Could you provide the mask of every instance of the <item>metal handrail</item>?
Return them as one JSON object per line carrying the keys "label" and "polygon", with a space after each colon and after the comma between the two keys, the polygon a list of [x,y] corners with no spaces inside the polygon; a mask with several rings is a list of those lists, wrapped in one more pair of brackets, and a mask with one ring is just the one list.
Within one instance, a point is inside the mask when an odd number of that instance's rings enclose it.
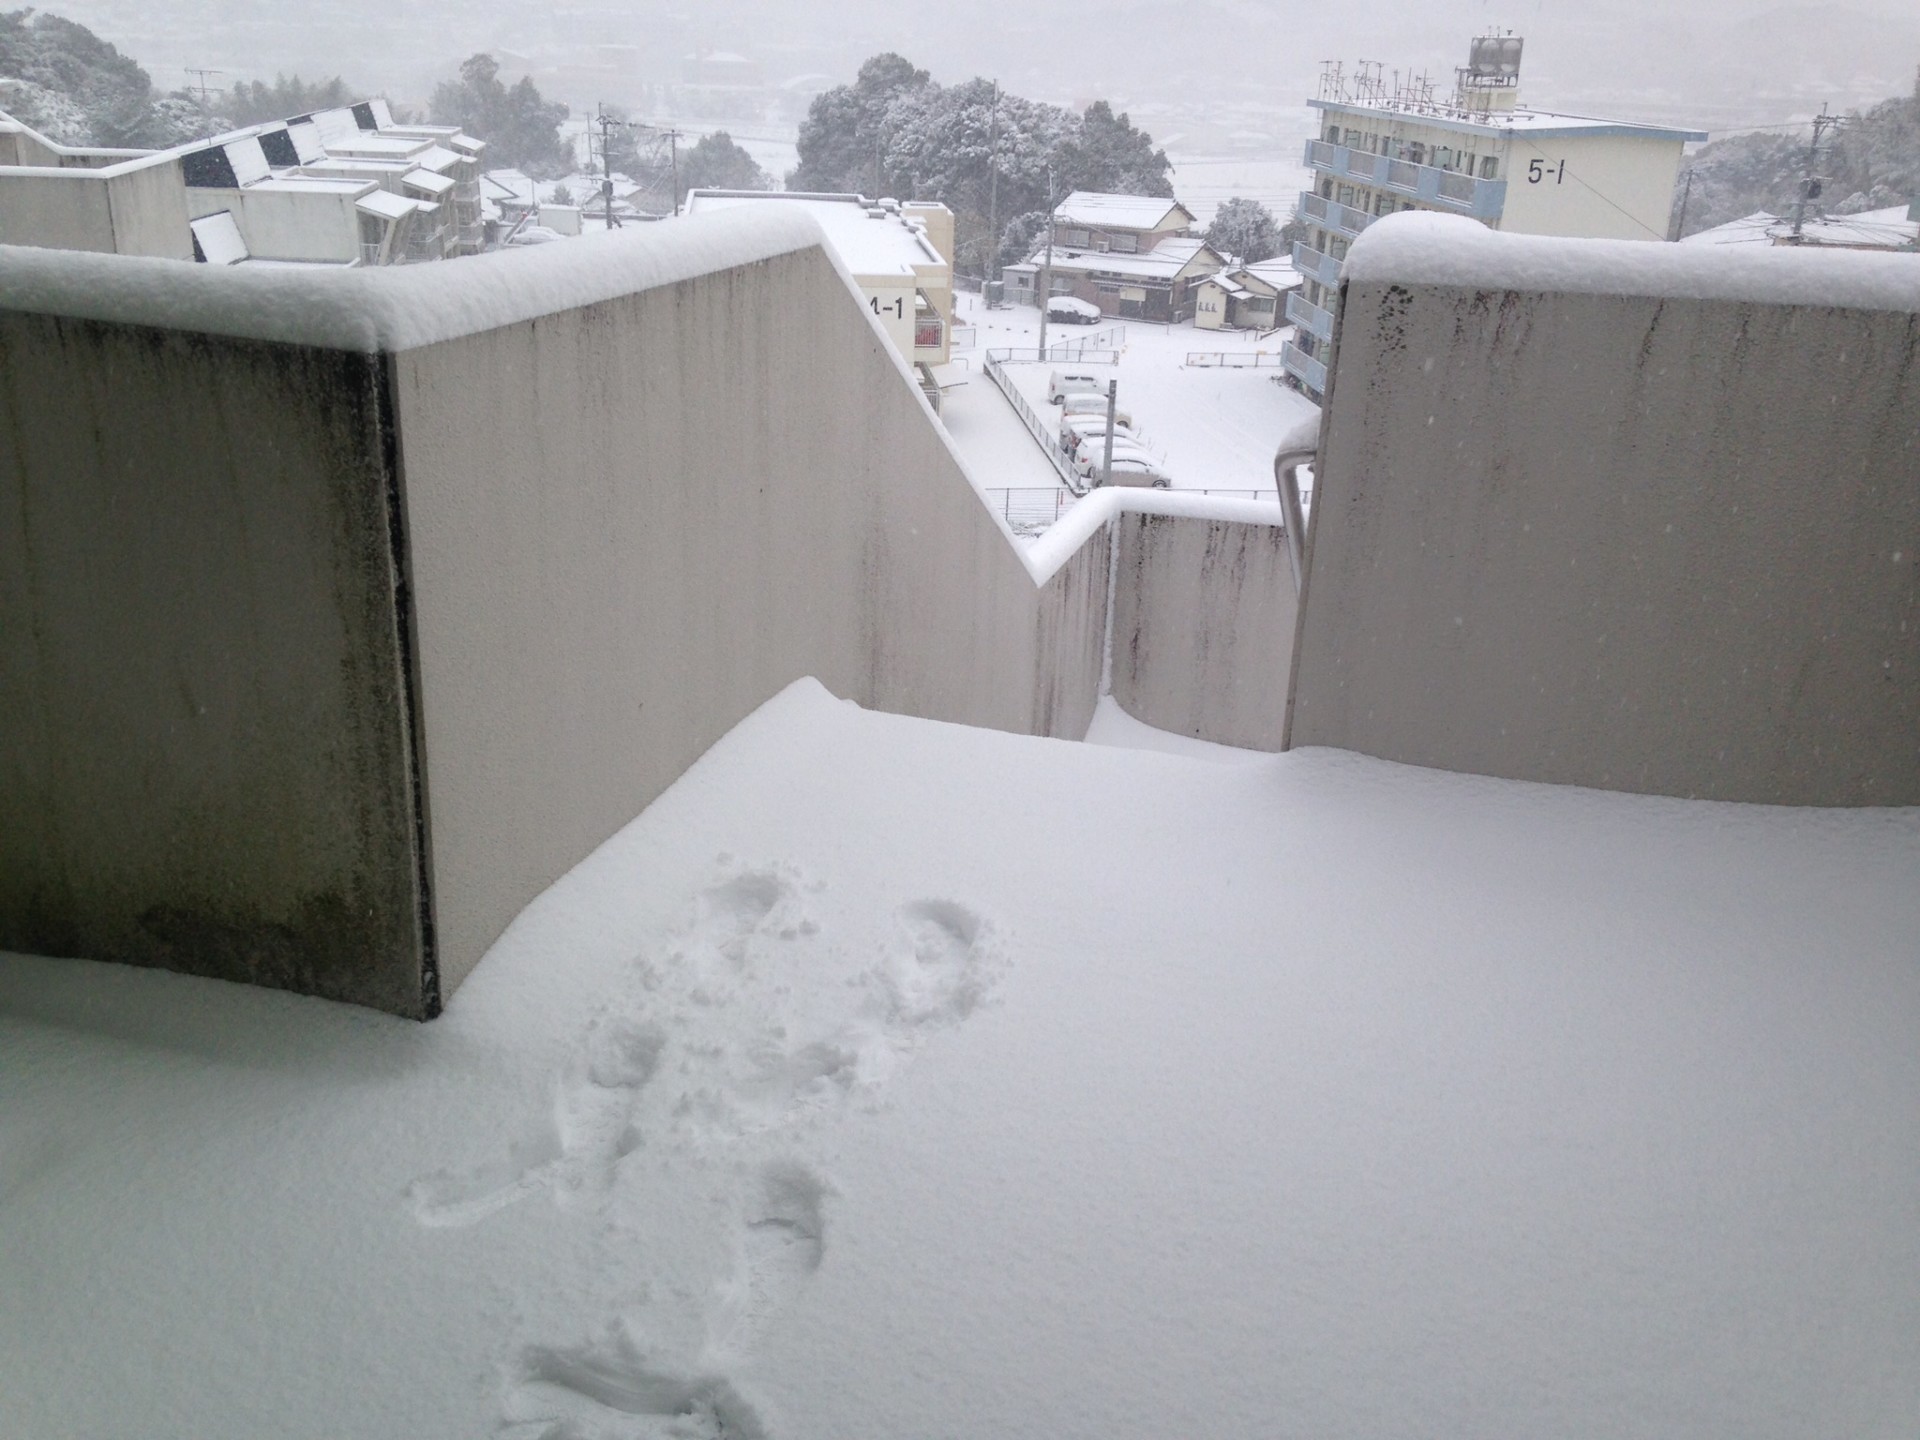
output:
{"label": "metal handrail", "polygon": [[1302,465],[1313,463],[1317,457],[1317,448],[1283,449],[1276,453],[1273,464],[1276,483],[1284,517],[1283,529],[1293,572],[1297,597],[1303,593],[1306,575],[1306,559],[1304,547],[1304,512],[1297,472]]}

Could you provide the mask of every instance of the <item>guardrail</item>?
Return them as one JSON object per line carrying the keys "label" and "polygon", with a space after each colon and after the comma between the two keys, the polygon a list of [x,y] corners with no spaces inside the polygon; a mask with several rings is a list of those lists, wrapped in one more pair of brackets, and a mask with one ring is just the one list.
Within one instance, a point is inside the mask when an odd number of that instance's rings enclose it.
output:
{"label": "guardrail", "polygon": [[[1081,497],[1057,489],[1037,487],[982,487],[990,508],[1001,514],[1015,534],[1031,536],[1041,534],[1070,511]],[[1196,495],[1227,499],[1279,502],[1279,494],[1275,489],[1179,488],[1158,494]]]}
{"label": "guardrail", "polygon": [[1283,359],[1279,353],[1257,352],[1190,352],[1185,356],[1184,366],[1200,368],[1220,367],[1229,368],[1281,368]]}
{"label": "guardrail", "polygon": [[1003,360],[1010,352],[996,349],[987,351],[984,368],[987,376],[1008,401],[1063,482],[1076,496],[1085,493],[1085,488],[1060,452],[1056,433],[1052,433],[1005,373]]}

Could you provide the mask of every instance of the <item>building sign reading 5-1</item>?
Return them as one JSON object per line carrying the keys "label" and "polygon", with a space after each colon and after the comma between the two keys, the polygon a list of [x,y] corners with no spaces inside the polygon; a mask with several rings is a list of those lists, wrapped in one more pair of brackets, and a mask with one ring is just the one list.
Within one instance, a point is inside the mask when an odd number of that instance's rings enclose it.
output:
{"label": "building sign reading 5-1", "polygon": [[1537,158],[1530,161],[1528,165],[1528,184],[1539,184],[1550,175],[1557,185],[1564,182],[1566,163],[1564,159],[1559,161],[1556,168],[1548,162]]}
{"label": "building sign reading 5-1", "polygon": [[904,318],[904,301],[903,297],[896,297],[891,303],[885,303],[877,296],[871,296],[870,305],[874,314],[878,317],[891,311],[896,318]]}

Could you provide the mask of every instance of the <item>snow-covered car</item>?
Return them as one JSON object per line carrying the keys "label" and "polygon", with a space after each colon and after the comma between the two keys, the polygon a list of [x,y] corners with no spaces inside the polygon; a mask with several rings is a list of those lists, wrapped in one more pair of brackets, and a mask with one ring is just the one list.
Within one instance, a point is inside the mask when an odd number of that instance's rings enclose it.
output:
{"label": "snow-covered car", "polygon": [[1047,306],[1048,318],[1056,323],[1090,325],[1098,324],[1104,316],[1096,305],[1074,296],[1054,296],[1049,299]]}
{"label": "snow-covered car", "polygon": [[[1109,483],[1114,486],[1142,487],[1168,489],[1171,485],[1171,479],[1151,458],[1119,457],[1117,453],[1112,465]],[[1098,488],[1103,482],[1103,468],[1097,464],[1088,478],[1091,485]]]}
{"label": "snow-covered car", "polygon": [[[1071,461],[1073,469],[1083,478],[1097,478],[1105,464],[1106,452],[1104,441],[1096,442],[1090,440],[1079,447]],[[1143,446],[1133,441],[1122,441],[1116,437],[1112,451],[1114,461],[1117,466],[1122,460],[1141,462],[1158,468],[1158,459]]]}
{"label": "snow-covered car", "polygon": [[[1059,428],[1059,442],[1062,452],[1071,455],[1091,440],[1097,440],[1106,433],[1108,426],[1105,413],[1063,416]],[[1140,438],[1128,424],[1116,420],[1113,429],[1117,440],[1139,442]]]}
{"label": "snow-covered car", "polygon": [[1049,376],[1048,401],[1059,404],[1066,397],[1078,395],[1104,395],[1105,383],[1095,374],[1084,372],[1073,372],[1054,370]]}
{"label": "snow-covered car", "polygon": [[[1096,394],[1068,394],[1061,399],[1063,416],[1096,415],[1104,419],[1107,413],[1107,398],[1103,391]],[[1133,422],[1130,412],[1123,409],[1116,409],[1114,418],[1120,423],[1131,426]]]}

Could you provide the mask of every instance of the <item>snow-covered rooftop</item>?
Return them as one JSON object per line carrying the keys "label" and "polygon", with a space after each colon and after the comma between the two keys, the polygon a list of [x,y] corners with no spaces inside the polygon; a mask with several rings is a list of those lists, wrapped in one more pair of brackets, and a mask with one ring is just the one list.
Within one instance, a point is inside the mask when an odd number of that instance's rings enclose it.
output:
{"label": "snow-covered rooftop", "polygon": [[1054,211],[1057,222],[1108,228],[1151,230],[1161,227],[1173,212],[1178,211],[1177,221],[1183,225],[1192,223],[1194,216],[1176,201],[1168,198],[1075,191],[1068,195]]}
{"label": "snow-covered rooftop", "polygon": [[[1116,275],[1170,280],[1189,266],[1203,251],[1214,254],[1203,239],[1191,237],[1170,237],[1162,240],[1149,252],[1133,254],[1072,249],[1056,243],[1052,248],[1052,268],[1058,271],[1077,272],[1101,272]],[[1047,249],[1043,242],[1026,264],[1033,267],[1043,263]]]}
{"label": "snow-covered rooftop", "polygon": [[921,224],[900,214],[896,204],[891,208],[859,196],[781,192],[694,190],[684,199],[684,213],[689,216],[755,208],[807,213],[819,223],[833,248],[851,273],[860,277],[913,277],[928,268],[946,264],[927,236]]}
{"label": "snow-covered rooftop", "polygon": [[[1909,218],[1909,207],[1900,206],[1850,215],[1816,216],[1803,221],[1802,236],[1807,245],[1868,249],[1900,250],[1920,244],[1920,222]],[[1686,237],[1683,243],[1701,245],[1756,244],[1771,245],[1792,233],[1792,219],[1762,211]]]}
{"label": "snow-covered rooftop", "polygon": [[[527,910],[432,1026],[205,979],[84,962],[0,957],[0,1385],[10,1434],[469,1440],[476,1436],[841,1440],[953,1437],[1866,1435],[1905,1433],[1920,1404],[1914,1216],[1920,1204],[1920,811],[1776,809],[1616,795],[1426,772],[1341,753],[1154,755],[864,713],[804,681],[748,719],[643,815]],[[1096,732],[1140,745],[1140,727],[1107,709]]]}
{"label": "snow-covered rooftop", "polygon": [[1612,135],[1687,142],[1707,141],[1709,132],[1565,113],[1525,109],[1486,112],[1468,111],[1449,107],[1384,101],[1365,104],[1316,98],[1308,101],[1309,106],[1329,112],[1391,120],[1493,136],[1523,133],[1535,138]]}

